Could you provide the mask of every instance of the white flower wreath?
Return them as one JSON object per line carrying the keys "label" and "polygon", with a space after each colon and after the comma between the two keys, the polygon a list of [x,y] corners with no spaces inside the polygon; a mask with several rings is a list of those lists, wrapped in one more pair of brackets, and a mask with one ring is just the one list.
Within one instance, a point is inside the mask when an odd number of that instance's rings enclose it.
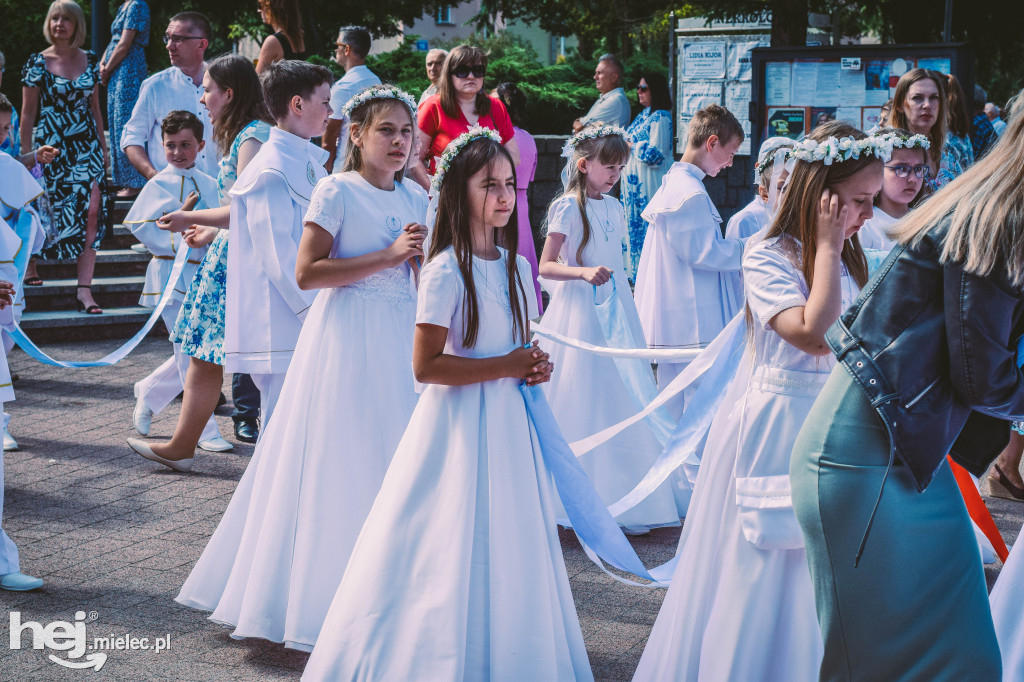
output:
{"label": "white flower wreath", "polygon": [[849,137],[837,138],[832,136],[820,143],[814,140],[806,138],[797,142],[787,155],[787,159],[809,162],[821,161],[827,166],[833,163],[839,163],[853,159],[858,159],[863,155],[872,156],[886,163],[890,158],[894,147],[912,148],[917,147],[928,149],[928,140],[919,134],[906,138],[894,133],[884,133],[880,135],[871,135],[859,140]]}
{"label": "white flower wreath", "polygon": [[569,138],[563,147],[561,155],[564,158],[570,158],[578,144],[584,140],[616,135],[621,137],[628,142],[626,131],[622,127],[603,124],[587,126]]}
{"label": "white flower wreath", "polygon": [[354,96],[342,107],[341,115],[349,120],[354,109],[374,99],[395,99],[404,103],[409,109],[414,126],[416,125],[417,105],[413,97],[401,89],[391,85],[375,85],[361,91]]}
{"label": "white flower wreath", "polygon": [[431,196],[437,196],[445,175],[451,164],[466,145],[477,138],[488,138],[500,144],[502,143],[500,135],[492,129],[479,126],[474,126],[449,143],[435,165],[435,173],[431,180]]}

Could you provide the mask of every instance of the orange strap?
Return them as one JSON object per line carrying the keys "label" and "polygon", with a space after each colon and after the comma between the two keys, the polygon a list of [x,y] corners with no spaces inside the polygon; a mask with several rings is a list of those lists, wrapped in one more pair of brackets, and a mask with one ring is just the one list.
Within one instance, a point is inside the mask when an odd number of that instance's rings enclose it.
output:
{"label": "orange strap", "polygon": [[950,465],[970,516],[974,522],[988,538],[1001,561],[1005,562],[1008,556],[1008,550],[1002,537],[971,475],[962,467],[954,462],[953,458],[946,456]]}

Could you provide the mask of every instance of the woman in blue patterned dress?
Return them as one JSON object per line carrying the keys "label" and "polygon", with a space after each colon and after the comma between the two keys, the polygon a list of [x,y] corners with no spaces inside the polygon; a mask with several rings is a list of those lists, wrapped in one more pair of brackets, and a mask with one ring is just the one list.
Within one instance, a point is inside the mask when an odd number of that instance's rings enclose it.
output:
{"label": "woman in blue patterned dress", "polygon": [[131,115],[135,103],[138,98],[141,84],[147,76],[144,48],[148,44],[150,25],[150,10],[145,0],[124,0],[120,6],[111,28],[112,37],[100,66],[100,82],[107,87],[108,122],[113,150],[111,161],[113,182],[122,188],[118,196],[135,196],[147,181],[132,165],[120,147],[120,136]]}
{"label": "woman in blue patterned dress", "polygon": [[[99,188],[108,154],[98,91],[99,80],[98,59],[94,53],[80,49],[85,40],[85,20],[81,8],[72,0],[54,0],[44,22],[44,34],[51,47],[30,56],[23,69],[23,106],[20,124],[21,148],[30,149],[43,145],[51,145],[61,150],[55,160],[44,168],[45,185],[52,210],[56,239],[41,250],[44,259],[77,259],[79,309],[89,314],[103,313],[90,292],[97,247],[105,232]],[[26,279],[37,276],[30,267]]]}
{"label": "woman in blue patterned dress", "polygon": [[638,100],[643,108],[627,129],[627,136],[631,145],[631,153],[622,177],[622,198],[627,224],[627,243],[623,247],[628,278],[633,282],[648,224],[641,216],[649,200],[661,185],[661,181],[673,162],[673,136],[670,97],[665,77],[657,73],[644,73],[637,87]]}
{"label": "woman in blue patterned dress", "polygon": [[240,55],[228,53],[209,64],[203,79],[204,94],[201,101],[207,107],[214,130],[214,140],[219,148],[230,150],[221,160],[218,179],[221,207],[196,211],[173,211],[157,221],[163,229],[186,233],[186,241],[191,246],[210,246],[190,285],[170,339],[181,344],[181,351],[191,358],[185,381],[182,408],[174,434],[169,442],[151,444],[135,439],[128,440],[130,446],[148,459],[167,458],[174,460],[193,457],[203,429],[216,407],[223,381],[226,280],[230,207],[228,192],[245,166],[269,137],[272,119],[265,105],[261,85],[252,63]]}

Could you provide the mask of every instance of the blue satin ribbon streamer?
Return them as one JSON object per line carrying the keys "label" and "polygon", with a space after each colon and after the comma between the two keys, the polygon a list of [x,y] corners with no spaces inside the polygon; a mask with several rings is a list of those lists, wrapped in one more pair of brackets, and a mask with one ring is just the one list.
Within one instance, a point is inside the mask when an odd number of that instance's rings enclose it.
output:
{"label": "blue satin ribbon streamer", "polygon": [[589,555],[605,570],[595,555],[615,568],[654,582],[659,587],[667,586],[674,572],[675,560],[650,570],[646,568],[597,493],[562,434],[553,414],[540,387],[521,384],[519,388],[539,441],[544,462],[554,480],[556,488],[575,533]]}
{"label": "blue satin ribbon streamer", "polygon": [[662,452],[641,481],[628,493],[618,501],[608,507],[608,512],[613,516],[617,517],[639,504],[665,481],[671,473],[685,463],[698,464],[699,460],[695,458],[696,451],[707,432],[740,366],[745,348],[745,320],[742,313],[737,315],[702,355],[706,353],[713,355],[711,364],[699,378],[699,385],[688,401],[686,407]]}
{"label": "blue satin ribbon streamer", "polygon": [[[605,302],[598,302],[599,286],[593,286],[596,315],[602,330],[606,343],[610,347],[636,349],[646,348],[646,343],[640,343],[635,339],[616,290],[616,281],[613,276],[611,280],[611,294]],[[613,358],[617,371],[637,409],[641,411],[657,397],[658,392],[653,373],[649,362],[643,359]],[[659,409],[646,416],[654,434],[663,447],[673,431],[674,424],[665,409]]]}
{"label": "blue satin ribbon streamer", "polygon": [[[170,299],[174,289],[172,285],[181,276],[190,250],[183,241],[175,256],[171,272],[159,302],[142,328],[124,344],[99,360],[89,361],[63,361],[54,359],[39,348],[15,322],[14,329],[8,330],[15,342],[31,357],[44,364],[69,368],[107,367],[115,364],[128,355],[146,336],[153,327]],[[29,243],[24,235],[19,234],[23,245],[15,259],[15,263],[18,268],[19,281],[23,281],[29,257]]]}

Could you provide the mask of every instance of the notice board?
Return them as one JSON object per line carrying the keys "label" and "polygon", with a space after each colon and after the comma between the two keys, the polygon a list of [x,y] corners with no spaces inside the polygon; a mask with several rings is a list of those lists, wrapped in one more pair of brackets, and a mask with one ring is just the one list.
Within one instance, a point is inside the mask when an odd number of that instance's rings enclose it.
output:
{"label": "notice board", "polygon": [[845,121],[865,131],[878,124],[881,108],[893,95],[900,76],[914,68],[925,68],[956,76],[971,102],[974,84],[974,62],[972,53],[963,43],[919,45],[844,45],[832,47],[760,48],[751,49],[751,96],[749,116],[751,127],[751,148],[756,150],[765,137],[781,136],[799,139],[824,122],[832,120]]}

